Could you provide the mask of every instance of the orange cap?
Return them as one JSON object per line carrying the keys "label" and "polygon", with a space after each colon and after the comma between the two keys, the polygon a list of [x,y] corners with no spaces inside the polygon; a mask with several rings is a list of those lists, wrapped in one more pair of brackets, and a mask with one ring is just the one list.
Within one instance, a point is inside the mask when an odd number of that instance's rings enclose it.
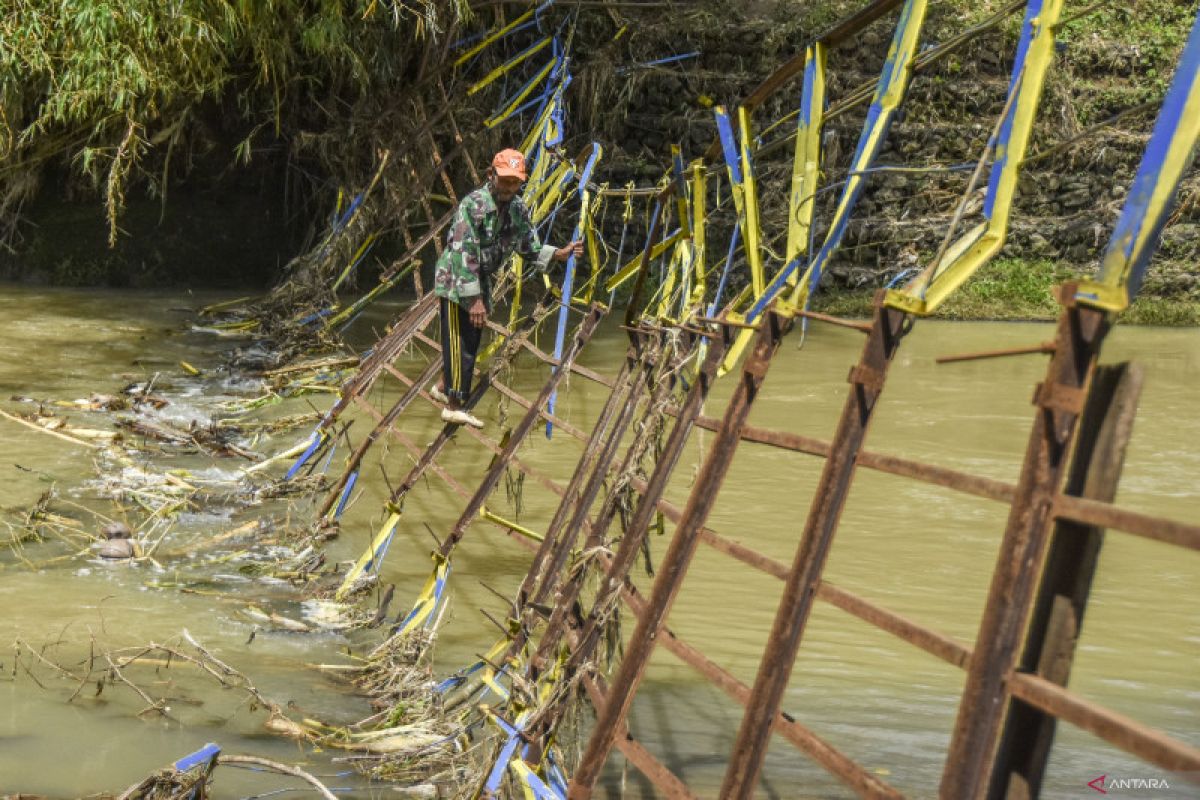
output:
{"label": "orange cap", "polygon": [[525,158],[521,152],[515,149],[504,149],[497,153],[492,160],[492,167],[496,175],[517,177],[523,180],[527,179]]}

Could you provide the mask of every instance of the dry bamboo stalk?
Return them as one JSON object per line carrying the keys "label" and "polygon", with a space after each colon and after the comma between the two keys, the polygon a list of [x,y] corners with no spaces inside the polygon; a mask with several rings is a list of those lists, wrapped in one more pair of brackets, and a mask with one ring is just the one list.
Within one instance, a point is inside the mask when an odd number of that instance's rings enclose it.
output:
{"label": "dry bamboo stalk", "polygon": [[29,421],[0,409],[0,417],[4,418],[22,425],[38,432],[54,436],[77,445],[93,449],[101,449],[101,446],[90,442],[39,426]]}
{"label": "dry bamboo stalk", "polygon": [[237,755],[221,753],[217,758],[217,763],[254,765],[270,769],[277,772],[302,779],[311,785],[327,800],[339,800],[336,796],[322,783],[314,776],[297,767],[287,765],[256,756]]}

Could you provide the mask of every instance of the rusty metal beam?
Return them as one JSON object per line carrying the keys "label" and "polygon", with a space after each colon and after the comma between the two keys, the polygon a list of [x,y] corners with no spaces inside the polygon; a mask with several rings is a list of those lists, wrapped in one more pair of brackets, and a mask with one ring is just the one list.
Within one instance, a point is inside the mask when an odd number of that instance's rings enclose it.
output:
{"label": "rusty metal beam", "polygon": [[[568,558],[582,529],[589,528],[589,540],[596,545],[602,532],[588,524],[590,510],[604,484],[620,446],[637,409],[640,398],[646,386],[649,372],[643,359],[652,359],[660,352],[656,349],[642,353],[638,361],[634,361],[632,351],[629,357],[631,370],[635,371],[618,399],[620,406],[616,419],[604,436],[604,444],[591,467],[591,472],[568,521],[551,554],[533,598],[536,603],[545,603],[553,593],[557,608],[570,609],[575,597],[559,582]],[[565,624],[565,614],[558,619],[560,624]],[[557,634],[548,627],[547,634],[552,636]],[[605,527],[612,517],[607,515]],[[615,498],[611,508],[615,512]],[[618,395],[615,389],[612,396]]]}
{"label": "rusty metal beam", "polygon": [[[612,380],[595,371],[581,365],[572,363],[569,367],[570,371],[595,382],[610,388],[614,385]],[[560,366],[560,360],[540,349],[526,338],[522,342],[522,346],[544,363],[556,367]],[[487,325],[491,330],[504,336],[512,335],[507,328],[489,319]]]}
{"label": "rusty metal beam", "polygon": [[[1010,503],[1016,489],[1013,484],[901,457],[864,450],[858,455],[858,466],[960,491],[983,498]],[[1094,504],[1075,502],[1076,498],[1059,498],[1063,501],[1059,516],[1076,515],[1086,522],[1103,514],[1108,526],[1167,541],[1178,539],[1187,547],[1200,533],[1200,528]],[[829,457],[830,442],[794,433],[747,425],[742,428],[742,440],[815,456]],[[586,444],[590,438],[587,433],[543,409],[540,416]],[[493,387],[527,410],[531,402],[502,383],[494,381]],[[607,387],[612,387],[614,380],[573,364],[571,370]],[[697,414],[693,426],[712,431],[720,430],[721,419]],[[675,523],[681,511],[669,501],[659,498],[656,507]],[[556,365],[558,361],[524,340],[521,345],[546,363]],[[640,493],[647,491],[647,482],[635,478],[630,484]],[[419,333],[415,338],[436,349],[439,344]],[[681,411],[678,407],[668,407],[667,414],[677,417]],[[507,329],[497,325],[495,331],[509,336]],[[1154,534],[1154,525],[1163,525],[1163,533]],[[740,327],[730,322],[729,327]]]}
{"label": "rusty metal beam", "polygon": [[[726,327],[720,335],[711,340],[708,353],[676,418],[676,422],[656,461],[648,483],[641,486],[642,495],[628,522],[616,552],[607,562],[607,570],[588,616],[578,634],[566,627],[562,618],[557,621],[571,637],[573,646],[563,673],[574,674],[586,669],[600,640],[607,621],[616,604],[622,597],[622,587],[639,552],[660,498],[694,427],[691,423],[702,407],[714,382],[717,371],[733,333]],[[544,709],[530,725],[530,729],[541,733],[552,731],[562,711],[561,707]],[[603,536],[615,510],[615,486],[596,523],[591,526],[590,536]],[[622,721],[615,727],[618,748],[626,726]],[[655,387],[656,396],[665,390],[661,383]],[[565,612],[556,608],[556,614],[561,618]]]}
{"label": "rusty metal beam", "polygon": [[[1103,529],[1060,519],[1056,521],[1020,663],[1020,671],[1035,674],[1060,686],[1067,686],[1104,535]],[[1079,427],[1078,439],[1063,496],[1081,496],[1109,503],[1116,495],[1126,451],[1132,431],[1143,380],[1143,371],[1134,364],[1097,368]],[[1056,719],[1031,706],[1011,700],[993,767],[988,796],[1001,800],[1007,797],[1038,797],[1055,733]]]}
{"label": "rusty metal beam", "polygon": [[[595,520],[589,523],[585,514],[576,516],[571,525],[588,528],[588,535],[583,548],[583,552],[603,552],[596,549],[604,545],[607,532],[618,512],[623,497],[630,482],[626,479],[644,456],[650,441],[636,434],[616,472],[616,479],[610,487]],[[541,638],[532,663],[537,667],[551,658],[572,621],[576,612],[575,608],[589,571],[580,569],[554,587],[555,606]],[[647,425],[656,419],[662,401],[671,388],[671,381],[662,379],[662,375],[654,370],[662,365],[652,363],[655,356],[662,358],[662,349],[651,352],[641,365],[646,374],[646,382],[651,387],[640,426],[643,436]],[[562,711],[552,709],[536,734],[553,733]],[[575,645],[575,662],[582,665],[591,654],[590,650],[585,652],[583,642],[585,638],[582,633]],[[665,367],[666,374],[672,374],[681,362],[677,350]],[[607,576],[616,557],[603,556]],[[605,472],[597,469],[592,476],[602,481],[606,477]],[[690,342],[684,349],[691,350]],[[595,645],[589,637],[590,646]]]}
{"label": "rusty metal beam", "polygon": [[[817,592],[818,598],[933,655],[954,666],[965,667],[970,658],[970,648],[953,638],[924,627],[913,621],[870,602],[859,596],[822,580]],[[767,574],[782,580],[788,576],[788,567],[783,563],[727,538],[708,528],[701,530],[701,540],[715,549]],[[665,500],[661,500],[656,506],[670,522],[677,523],[681,516],[681,509]]]}
{"label": "rusty metal beam", "polygon": [[[451,475],[435,461],[430,465],[430,471],[443,480],[450,489],[464,499],[469,499],[472,494],[463,484]],[[511,463],[527,475],[539,480],[549,490],[561,496],[562,487],[538,471],[524,464],[513,455]],[[393,427],[387,430],[388,435],[395,439],[413,456],[419,457],[423,451],[410,437]],[[482,433],[469,428],[468,432],[475,434],[477,439],[497,455],[503,454],[503,448],[499,443]],[[356,397],[356,404],[377,420],[383,416],[368,401]],[[513,531],[501,522],[485,518],[486,521],[514,536]],[[532,544],[522,539],[518,540],[525,544]]]}
{"label": "rusty metal beam", "polygon": [[[588,438],[587,434],[569,422],[545,409],[539,409],[539,415],[542,420],[549,422],[569,435],[581,441],[586,442]],[[526,410],[530,408],[532,402],[500,381],[493,381],[494,388],[501,394]]]}
{"label": "rusty metal beam", "polygon": [[[441,364],[435,360],[427,365],[418,377],[387,412],[379,418],[373,429],[350,455],[340,476],[330,488],[316,514],[318,518],[324,517],[338,500],[350,477],[358,468],[366,454],[385,430],[393,425],[398,417],[411,403],[416,397],[420,387],[425,385],[436,373]],[[385,369],[392,369],[390,365],[386,365]]]}
{"label": "rusty metal beam", "polygon": [[1088,702],[1046,679],[1033,675],[1009,672],[1005,681],[1012,695],[1027,704],[1089,732],[1127,752],[1166,770],[1183,773],[1194,781],[1200,773],[1200,749],[1170,737],[1163,733],[1116,712]]}
{"label": "rusty metal beam", "polygon": [[[1009,691],[1016,697],[1035,696],[1042,707],[1066,709],[1062,717],[1160,766],[1198,757],[1193,749],[1105,709],[1095,707],[1065,692],[1057,694],[1035,683],[1010,686]],[[830,584],[820,583],[816,596],[951,663],[962,666],[970,660],[970,650],[960,643],[929,630]],[[1124,511],[1096,501],[1079,503],[1069,495],[1057,495],[1053,512],[1060,517],[1076,514],[1120,518],[1137,533],[1187,546],[1195,537],[1194,527]],[[878,460],[875,468],[920,479],[928,479],[912,472],[942,473],[934,483],[962,489],[963,480],[983,482],[969,492],[1000,500],[1012,494],[1013,486],[903,459],[862,452],[858,462],[867,467],[872,455]],[[669,649],[737,699],[737,682],[692,647],[680,642],[663,626],[661,639]],[[828,456],[828,444],[780,432],[747,428],[741,438],[819,455]],[[724,552],[779,577],[784,566],[735,542],[728,542],[704,527],[700,532],[701,538]],[[1042,390],[1038,397],[1060,411],[1062,406],[1077,399],[1076,393]],[[659,780],[679,780],[642,749],[640,757],[649,758],[646,769],[661,771],[654,782],[665,792]],[[776,731],[795,742],[786,727],[791,718],[777,713]],[[619,727],[619,744],[626,742],[627,730],[623,724]],[[1009,676],[1007,681],[1021,683],[1028,675]],[[671,508],[670,504],[660,499],[655,506]],[[709,418],[699,418],[697,424],[705,428]],[[577,431],[572,434],[587,441],[586,435]],[[837,768],[825,765],[832,772],[840,776]],[[1160,535],[1164,524],[1171,533]],[[514,394],[527,408],[529,402]],[[434,467],[448,481],[449,476]],[[819,753],[821,748],[808,742]],[[807,753],[805,745],[796,742]]]}
{"label": "rusty metal beam", "polygon": [[[874,775],[789,715],[777,710],[772,719],[772,730],[786,739],[836,777],[865,797],[893,800],[901,800],[903,794]],[[695,669],[744,708],[751,702],[751,688],[714,662],[696,648],[682,640],[667,628],[662,627],[658,640],[664,648]],[[639,621],[646,611],[646,600],[631,586],[626,588],[623,594],[627,604]]]}
{"label": "rusty metal beam", "polygon": [[963,693],[939,791],[942,800],[969,800],[983,795],[989,782],[992,758],[1009,698],[1006,677],[1016,665],[1016,657],[1032,602],[1049,532],[1053,503],[1065,472],[1078,418],[1083,409],[1085,393],[1110,321],[1106,313],[1073,305],[1074,287],[1069,285],[1060,288],[1060,298],[1066,298],[1055,337],[1055,352],[1049,363],[1045,382],[1040,384],[1034,398],[1036,410],[1021,476],[1001,544]]}
{"label": "rusty metal beam", "polygon": [[[527,601],[542,602],[552,583],[552,576],[568,554],[575,535],[567,523],[578,506],[582,506],[589,496],[593,499],[624,431],[619,426],[632,410],[626,400],[641,382],[642,374],[633,375],[638,355],[632,347],[626,353],[621,370],[595,422],[583,453],[576,463],[575,468],[547,529],[546,533],[518,590],[517,603],[519,609],[525,609]],[[516,640],[513,645],[520,648],[525,642]]]}
{"label": "rusty metal beam", "polygon": [[[1053,512],[1057,518],[1119,531],[1200,551],[1200,526],[1119,508],[1103,502],[1065,495],[1055,497]],[[858,456],[858,466],[947,488],[984,498],[1009,503],[1013,500],[1017,488],[1014,484],[901,457],[864,450]],[[743,431],[743,440],[820,457],[828,457],[831,445],[826,441],[793,433],[746,425]],[[695,426],[713,431],[720,427],[720,421],[706,415],[696,418]]]}
{"label": "rusty metal beam", "polygon": [[[786,713],[780,712],[774,722],[774,731],[811,757],[831,773],[851,786],[861,787],[867,796],[883,798],[901,798],[901,794]],[[664,626],[659,639],[665,649],[696,670],[733,699],[744,706],[750,695],[749,687]],[[668,791],[673,784],[683,785],[675,775],[668,770],[634,740],[626,725],[621,723],[614,744],[661,790]],[[621,590],[621,598],[639,620],[646,607],[646,599],[633,587],[628,585]],[[595,708],[602,708],[606,701],[604,694],[585,678],[585,685]],[[567,633],[574,653],[582,647],[581,635],[568,629]],[[531,550],[535,546],[520,536],[511,535],[516,542]],[[633,742],[636,759],[626,746]],[[529,727],[536,727],[539,721],[534,719]]]}
{"label": "rusty metal beam", "polygon": [[826,461],[791,569],[788,575],[749,703],[734,746],[721,793],[724,798],[749,798],[753,795],[769,741],[772,717],[779,708],[795,659],[853,476],[856,461],[886,379],[888,369],[906,329],[908,316],[882,305],[883,292],[876,294],[874,321],[858,363],[847,376],[851,385],[834,438],[834,447]]}
{"label": "rusty metal beam", "polygon": [[[560,501],[519,587],[514,605],[517,626],[499,663],[507,663],[524,650],[544,612],[543,607],[553,591],[553,609],[535,655],[529,662],[528,677],[535,682],[567,629],[566,619],[573,610],[580,582],[561,575],[581,528],[588,527],[589,511],[602,486],[637,406],[648,375],[645,363],[659,351],[644,349],[636,337],[631,335],[622,368],[595,422],[584,453],[577,462],[570,481],[559,494]],[[561,715],[562,698],[543,707],[536,719],[528,721],[525,730],[533,755],[525,756],[535,762],[541,761],[541,748],[547,744],[546,728],[556,724]],[[596,529],[590,528],[589,540],[597,536]],[[573,676],[576,671],[564,670],[564,675]],[[574,594],[567,591],[570,586],[576,587]]]}
{"label": "rusty metal beam", "polygon": [[[970,649],[955,639],[922,626],[903,616],[890,611],[846,590],[822,580],[817,590],[817,598],[826,602],[955,666],[964,667],[970,660]],[[785,564],[739,543],[723,537],[710,529],[706,528],[701,531],[701,540],[715,549],[767,574],[782,580],[788,576],[788,568]],[[659,504],[668,520],[679,521],[680,509],[665,502]]]}
{"label": "rusty metal beam", "polygon": [[[401,431],[393,427],[385,428],[388,435],[396,440],[414,456],[419,457],[424,450]],[[437,463],[433,462],[430,466],[430,470],[436,475],[441,478],[455,491],[465,496],[470,496],[465,487]],[[356,404],[378,421],[382,416],[375,407],[363,398],[357,396],[352,399]]]}
{"label": "rusty metal beam", "polygon": [[[625,725],[621,725],[616,744],[619,750],[661,791],[669,798],[693,798],[685,783],[677,777],[632,736]],[[463,485],[435,462],[430,469],[456,493],[465,499],[470,498],[472,493]],[[586,677],[583,683],[594,705],[601,707],[605,701],[602,682],[593,677]],[[387,433],[398,441],[416,457],[423,452],[409,437],[394,428],[388,428]],[[488,521],[504,530],[518,543],[531,549],[535,546],[501,524]],[[382,417],[374,407],[360,397],[354,397],[355,402],[378,419]],[[551,488],[561,493],[562,489],[551,482]]]}
{"label": "rusty metal beam", "polygon": [[[544,408],[539,411],[541,419],[551,422],[556,427],[560,427],[572,436],[586,443],[589,438],[587,434],[564,419],[553,414]],[[500,393],[527,410],[531,407],[532,402],[499,380],[492,379],[492,387]],[[440,354],[441,345],[424,334],[418,334],[416,338],[423,343],[433,348]],[[559,366],[559,360],[548,357],[543,359],[544,363],[553,366]],[[595,373],[603,385],[611,386],[613,381]],[[536,354],[546,355],[533,346],[532,351]],[[522,339],[521,345],[527,348],[528,339]],[[570,367],[570,372],[576,372],[576,366],[572,363]],[[507,329],[497,327],[507,335]]]}
{"label": "rusty metal beam", "polygon": [[[1059,495],[1055,501],[1054,512],[1056,517],[1124,532],[1192,549],[1200,549],[1200,526],[1145,514],[1082,498]],[[1012,501],[1016,488],[1014,484],[919,461],[863,449],[858,455],[858,466],[959,491],[979,497],[1007,503]],[[794,433],[747,425],[742,430],[742,440],[824,458],[830,453],[830,442]],[[542,417],[581,441],[587,442],[588,435],[563,419],[543,410]],[[611,386],[613,380],[585,368],[572,365],[572,370],[602,385]],[[494,381],[494,388],[527,409],[530,402],[503,384]],[[721,420],[700,414],[694,421],[696,427],[716,432]],[[558,362],[526,341],[521,345],[550,365]],[[436,347],[436,342],[418,333],[416,339]],[[668,408],[668,414],[677,415],[678,408]],[[499,331],[507,333],[507,329],[496,326]]]}
{"label": "rusty metal beam", "polygon": [[[427,445],[419,458],[400,483],[390,494],[388,502],[392,504],[399,504],[407,494],[417,483],[436,458],[462,426],[454,423],[444,423],[433,441]],[[477,380],[463,407],[468,410],[472,409],[479,401],[490,387],[489,376],[484,375]],[[413,385],[406,394],[414,393],[417,385]]]}
{"label": "rusty metal beam", "polygon": [[[818,591],[819,597],[950,662],[962,666],[970,656],[969,650],[952,640],[938,635],[827,583],[822,583]],[[776,730],[828,768],[834,774],[846,779],[861,772],[861,768],[814,737],[807,729],[782,714],[775,721]],[[699,670],[734,698],[745,702],[746,688],[693,648],[678,639],[665,627],[661,641],[675,654]],[[663,792],[684,785],[642,748],[627,737],[627,731],[622,730],[618,742],[638,768],[643,770]],[[720,549],[777,576],[784,574],[783,566],[740,545],[722,540],[706,528],[702,533],[703,538]],[[1145,738],[1140,731],[1120,734],[1139,742]],[[890,788],[883,785],[870,790],[880,796]],[[1107,719],[1100,710],[1092,715],[1102,721]],[[625,598],[636,609],[637,599]],[[1119,730],[1111,724],[1104,722],[1113,730]],[[1118,735],[1110,731],[1109,738]],[[1092,728],[1101,724],[1093,721]]]}
{"label": "rusty metal beam", "polygon": [[[906,0],[875,0],[858,12],[836,23],[834,27],[814,39],[813,43],[822,43],[828,46],[835,46],[843,42],[889,12],[899,7]],[[765,79],[741,101],[741,106],[751,110],[759,106],[790,80],[803,72],[805,64],[805,46],[797,49],[797,54],[779,67]],[[720,154],[720,142],[715,140],[704,154],[705,161],[714,161]]]}
{"label": "rusty metal beam", "polygon": [[[701,530],[701,539],[712,548],[771,576],[782,580],[787,577],[788,570],[785,564],[740,543],[723,537],[708,527]],[[663,511],[665,517],[672,522],[678,522],[680,515],[678,507],[672,507]]]}
{"label": "rusty metal beam", "polygon": [[[863,450],[858,455],[858,466],[913,479],[974,495],[1003,502],[1010,502],[1015,492],[1013,484],[909,459]],[[816,456],[827,458],[831,449],[829,442],[793,433],[746,425],[742,433],[743,440]],[[702,416],[697,419],[695,426],[714,431],[719,428],[720,422],[712,417]]]}
{"label": "rusty metal beam", "polygon": [[[601,548],[628,488],[635,482],[631,472],[646,454],[650,441],[647,437],[648,428],[661,420],[663,400],[672,389],[677,370],[696,346],[696,342],[684,341],[681,347],[668,349],[670,356],[665,353],[664,337],[657,331],[651,335],[660,348],[646,353],[642,366],[650,390],[638,430],[630,444],[594,521],[589,523],[586,515],[578,516],[571,524],[588,529],[588,537],[583,546],[583,553],[598,553],[603,565],[607,589],[596,598],[586,626],[576,640],[567,669],[580,669],[589,661],[599,640],[600,623],[616,598],[614,592],[621,581],[627,581],[633,554],[640,550],[653,510],[635,511],[616,555],[608,555]],[[578,570],[554,590],[554,610],[539,643],[532,662],[536,668],[550,660],[576,615],[576,605],[587,577],[587,570]],[[529,728],[543,738],[554,733],[564,708],[552,708],[539,713],[538,726]],[[711,382],[718,362],[706,362],[700,373],[707,386]],[[685,435],[677,434],[673,437],[681,452],[686,440]],[[631,330],[631,335],[643,336],[644,330]],[[661,455],[658,461],[673,460],[671,456]],[[667,442],[666,453],[672,452],[671,440]],[[614,563],[622,564],[620,576]],[[599,469],[595,476],[605,480]],[[693,408],[701,407],[697,402],[691,402]]]}
{"label": "rusty metal beam", "polygon": [[[902,798],[901,794],[787,714],[779,712],[774,721],[774,730],[833,774],[866,796],[882,798]],[[693,668],[744,707],[750,697],[750,688],[664,626],[660,631],[659,640],[665,648]],[[561,597],[556,594],[556,607],[537,651],[543,656],[551,651],[562,635],[568,635],[575,658],[587,652],[583,635],[569,629],[565,623],[567,614],[577,595],[564,592]],[[638,620],[644,612],[647,602],[630,583],[621,589],[621,597]],[[552,731],[558,715],[543,708],[527,727],[534,737],[547,730]],[[665,778],[662,765],[651,758],[646,762],[630,758],[661,790]],[[606,531],[605,513],[611,514],[615,503],[611,507],[607,504],[589,530],[589,547]],[[622,723],[616,738],[616,744],[629,758],[629,751],[622,746],[628,736],[627,727]],[[603,707],[603,700],[589,687],[595,708]],[[523,539],[516,540],[531,549],[532,545]],[[610,569],[615,557],[605,557]],[[615,490],[605,501],[613,500]],[[780,565],[781,576],[787,569]],[[679,780],[668,771],[671,780]],[[701,534],[712,534],[706,528]],[[556,629],[555,618],[560,621]],[[570,674],[570,664],[565,672]],[[573,584],[581,585],[581,579]]]}
{"label": "rusty metal beam", "polygon": [[325,429],[332,425],[352,399],[367,392],[385,366],[392,363],[413,338],[430,323],[438,308],[437,298],[430,294],[420,298],[393,326],[391,330],[375,344],[370,355],[362,361],[357,372],[344,384],[334,405],[321,421],[321,429]]}
{"label": "rusty metal beam", "polygon": [[[686,784],[658,760],[635,739],[626,725],[622,724],[617,731],[616,746],[655,786],[669,798],[695,798]],[[602,676],[595,674],[587,674],[581,679],[594,708],[601,708],[606,704],[608,689]],[[580,633],[569,628],[566,632],[573,653],[578,651],[580,644]],[[519,535],[509,531],[509,536],[519,545],[530,551],[536,550],[536,545]],[[537,720],[532,720],[526,729],[533,729],[537,724]]]}
{"label": "rusty metal beam", "polygon": [[[543,386],[533,407],[529,409],[512,432],[501,454],[494,459],[484,478],[438,551],[443,556],[447,556],[463,537],[490,495],[516,451],[539,418],[537,409],[546,404],[550,396],[569,372],[569,368],[556,369],[551,377]],[[599,306],[593,306],[580,325],[563,358],[563,364],[568,365],[573,362],[598,326],[604,314]]]}
{"label": "rusty metal beam", "polygon": [[[510,462],[522,472],[536,480],[549,490],[556,492],[560,491],[560,487],[542,472],[524,463],[517,456],[513,455]],[[497,456],[503,454],[504,444],[488,436],[481,431],[470,426],[466,426],[465,431],[468,435],[477,440]],[[413,386],[415,382],[393,367],[388,367],[387,371],[408,388]],[[436,401],[424,390],[419,390],[418,395],[435,408],[441,409],[442,405]],[[527,409],[532,402],[520,397]],[[501,389],[502,385],[493,380],[493,388]],[[376,411],[375,416],[379,418]]]}
{"label": "rusty metal beam", "polygon": [[903,616],[875,604],[855,594],[822,580],[817,591],[817,597],[873,626],[917,647],[951,665],[964,669],[970,663],[971,649],[954,638],[929,629]]}
{"label": "rusty metal beam", "polygon": [[[1016,696],[1033,696],[1036,702],[1065,711],[1063,717],[1152,762],[1169,768],[1180,759],[1194,756],[1188,748],[1138,724],[1067,694],[1054,694],[1036,684],[1012,690]],[[963,666],[970,660],[970,650],[953,639],[938,634],[827,582],[822,582],[817,593],[818,597],[865,621],[893,634],[954,665]],[[745,702],[746,687],[664,627],[661,639],[667,649],[702,673],[733,698]],[[780,713],[775,722],[775,730],[824,765],[834,774],[845,778],[839,759],[843,757],[816,738],[803,726]],[[777,577],[786,576],[785,566],[742,545],[723,539],[709,529],[701,531],[702,539],[719,550]],[[617,742],[640,770],[644,770],[660,790],[667,792],[677,779],[622,730]],[[674,522],[679,518],[680,510],[664,500],[658,504]],[[625,601],[637,612],[639,597],[625,592]],[[442,471],[437,471],[461,494],[466,494],[465,489]],[[856,772],[857,765],[848,760],[850,777]],[[551,482],[547,484],[560,494],[562,490]],[[416,447],[409,442],[408,446],[416,453]]]}
{"label": "rusty metal beam", "polygon": [[941,364],[980,360],[1021,355],[1040,354],[1053,354],[1054,342],[1043,342],[1034,345],[1011,348],[997,349],[954,354],[936,357],[935,363]]}
{"label": "rusty metal beam", "polygon": [[847,319],[823,313],[810,311],[801,308],[793,310],[792,315],[829,324],[833,326],[856,330],[863,333],[869,333],[871,329],[871,324]]}
{"label": "rusty metal beam", "polygon": [[[446,423],[433,441],[429,444],[401,483],[390,494],[389,503],[398,504],[415,485],[441,451],[462,426],[454,423]],[[571,363],[598,324],[600,313],[599,308],[594,308],[592,313],[583,320],[572,343],[574,348],[569,359],[564,356],[565,363]],[[478,379],[464,405],[466,409],[471,410],[490,388],[495,371],[494,362],[489,365],[489,372]],[[509,336],[508,348],[527,339],[536,326],[528,324]],[[423,381],[410,385],[403,398],[410,401],[424,385]],[[423,374],[436,372],[437,364],[436,360],[427,366]],[[556,384],[561,380],[558,369],[549,381]],[[331,493],[326,500],[326,508],[331,507],[335,494]],[[508,358],[516,353],[510,350]],[[506,464],[511,455],[505,458]]]}
{"label": "rusty metal beam", "polygon": [[707,355],[691,387],[647,483],[631,479],[631,483],[640,493],[640,498],[629,520],[615,554],[610,561],[582,630],[579,643],[574,649],[565,667],[566,672],[582,669],[591,659],[611,612],[621,595],[621,589],[640,551],[651,522],[657,511],[663,494],[693,429],[693,422],[702,407],[715,380],[717,370],[732,336],[731,330],[725,327],[719,337],[714,337],[710,342]]}
{"label": "rusty metal beam", "polygon": [[769,369],[771,361],[792,321],[771,311],[767,314],[754,347],[742,364],[736,389],[727,407],[723,429],[715,437],[691,491],[680,522],[660,565],[648,606],[629,642],[612,687],[607,705],[601,711],[568,792],[571,800],[582,800],[591,796],[596,780],[612,746],[618,724],[625,719],[654,647],[659,630],[665,622],[697,546],[701,529],[714,504],[740,439],[740,427],[744,425]]}
{"label": "rusty metal beam", "polygon": [[[628,729],[627,725],[622,724],[619,730],[616,744],[624,756],[661,791],[670,800],[695,800],[695,796],[685,783],[635,739]],[[584,679],[584,686],[593,705],[598,708],[603,706],[608,700],[598,677],[590,676]]]}
{"label": "rusty metal beam", "polygon": [[[450,489],[464,499],[469,499],[472,494],[463,484],[451,475],[435,461],[430,465],[430,471],[443,480]],[[560,494],[562,489],[558,484],[524,464],[514,456],[511,463],[523,472],[539,480],[550,490]],[[397,440],[412,456],[419,457],[423,450],[405,434],[393,427],[386,430],[388,435]],[[496,442],[485,435],[471,429],[476,434],[482,443],[499,456],[504,449]],[[383,416],[368,401],[355,397],[356,404],[377,420]],[[488,522],[500,528],[511,535],[516,535],[508,527],[488,518]],[[531,544],[523,539],[517,539],[524,544]]]}
{"label": "rusty metal beam", "polygon": [[912,460],[863,450],[859,455],[858,464],[869,469],[908,478],[996,501],[1010,502],[1015,492],[1015,486],[1005,482]]}
{"label": "rusty metal beam", "polygon": [[1085,498],[1060,495],[1054,499],[1052,512],[1056,518],[1074,521],[1078,523],[1122,531],[1128,533],[1194,550],[1200,550],[1200,526],[1143,514]]}

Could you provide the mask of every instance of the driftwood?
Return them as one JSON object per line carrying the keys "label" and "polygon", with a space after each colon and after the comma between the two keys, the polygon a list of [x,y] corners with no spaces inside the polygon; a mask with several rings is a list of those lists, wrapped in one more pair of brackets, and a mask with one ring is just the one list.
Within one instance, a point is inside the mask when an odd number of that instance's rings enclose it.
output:
{"label": "driftwood", "polygon": [[279,773],[299,778],[313,786],[325,800],[337,800],[336,796],[320,781],[314,776],[299,768],[256,756],[223,754],[217,758],[217,764],[243,764],[266,768]]}
{"label": "driftwood", "polygon": [[53,429],[40,425],[18,416],[11,414],[0,409],[0,417],[16,423],[20,424],[37,432],[47,434],[76,445],[92,449],[98,449],[102,446],[76,437],[67,435]]}

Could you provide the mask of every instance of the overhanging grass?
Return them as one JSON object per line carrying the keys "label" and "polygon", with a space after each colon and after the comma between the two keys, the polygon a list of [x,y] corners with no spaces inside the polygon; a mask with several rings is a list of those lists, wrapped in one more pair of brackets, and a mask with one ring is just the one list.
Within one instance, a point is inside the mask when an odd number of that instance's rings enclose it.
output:
{"label": "overhanging grass", "polygon": [[[102,0],[25,0],[0,9],[0,218],[16,213],[37,190],[40,171],[49,162],[65,164],[103,197],[113,244],[130,181],[146,182],[157,195],[165,192],[169,176],[191,164],[190,154],[213,146],[207,114],[240,121],[241,140],[229,159],[246,162],[256,147],[279,146],[270,140],[292,131],[327,133],[334,143],[363,138],[348,122],[357,109],[378,115],[372,103],[387,104],[392,89],[412,81],[412,58],[433,34],[470,15],[467,0],[409,0],[387,4],[365,0],[313,3],[300,0],[231,3],[226,0],[125,0],[119,4]],[[352,149],[329,146],[329,173],[355,159]]]}

